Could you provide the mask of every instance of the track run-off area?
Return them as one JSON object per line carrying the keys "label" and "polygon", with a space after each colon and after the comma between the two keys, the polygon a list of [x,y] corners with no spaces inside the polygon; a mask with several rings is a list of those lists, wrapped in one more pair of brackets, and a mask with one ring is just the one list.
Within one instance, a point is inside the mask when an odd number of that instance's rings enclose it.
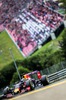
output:
{"label": "track run-off area", "polygon": [[10,99],[8,100],[66,100],[66,80],[61,80],[63,81],[59,81],[55,83],[49,85],[45,87],[43,87],[39,89],[26,93]]}

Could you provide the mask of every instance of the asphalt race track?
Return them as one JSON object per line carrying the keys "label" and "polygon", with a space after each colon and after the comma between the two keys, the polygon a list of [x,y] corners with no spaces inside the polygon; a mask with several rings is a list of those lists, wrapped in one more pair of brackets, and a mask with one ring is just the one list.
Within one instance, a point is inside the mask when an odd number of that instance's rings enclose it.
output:
{"label": "asphalt race track", "polygon": [[20,95],[9,100],[66,100],[66,80],[62,80],[64,81],[60,81],[58,82],[45,87],[43,87],[39,89],[35,90],[31,92],[29,92],[25,94]]}

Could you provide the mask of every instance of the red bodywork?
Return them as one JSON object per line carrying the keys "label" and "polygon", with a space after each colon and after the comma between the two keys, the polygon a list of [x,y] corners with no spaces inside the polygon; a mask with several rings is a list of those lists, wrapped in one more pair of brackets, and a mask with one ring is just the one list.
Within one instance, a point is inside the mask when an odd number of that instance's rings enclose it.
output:
{"label": "red bodywork", "polygon": [[40,71],[33,71],[35,72],[31,72],[29,73],[24,75],[24,78],[28,79],[31,78],[35,78],[36,76],[37,79],[41,79],[41,75]]}

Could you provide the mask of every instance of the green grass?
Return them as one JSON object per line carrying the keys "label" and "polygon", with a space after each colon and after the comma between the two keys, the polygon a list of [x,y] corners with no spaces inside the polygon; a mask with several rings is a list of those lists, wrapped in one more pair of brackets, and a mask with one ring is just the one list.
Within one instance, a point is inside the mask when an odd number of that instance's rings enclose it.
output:
{"label": "green grass", "polygon": [[59,48],[59,44],[57,40],[53,40],[49,42],[43,46],[36,52],[31,56],[34,56],[40,54],[40,52],[45,52],[47,50],[52,49],[52,53],[56,52]]}
{"label": "green grass", "polygon": [[[11,56],[10,53],[9,48],[11,48],[15,58],[15,60],[22,60],[23,58],[23,57],[13,42],[5,31],[4,31],[0,33],[0,69],[1,69],[6,65],[12,62],[13,61]],[[2,52],[1,53],[1,51],[2,51]]]}

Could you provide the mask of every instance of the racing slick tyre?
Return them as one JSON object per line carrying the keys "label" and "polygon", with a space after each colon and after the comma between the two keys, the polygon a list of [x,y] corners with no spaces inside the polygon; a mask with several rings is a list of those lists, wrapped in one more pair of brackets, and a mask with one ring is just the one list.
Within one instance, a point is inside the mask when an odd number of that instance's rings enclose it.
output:
{"label": "racing slick tyre", "polygon": [[31,81],[33,80],[27,80],[26,83],[26,87],[30,87],[32,91],[33,90],[35,89],[35,86],[33,82]]}
{"label": "racing slick tyre", "polygon": [[49,80],[47,76],[48,75],[43,75],[41,78],[41,83],[44,87],[45,86],[49,84]]}

